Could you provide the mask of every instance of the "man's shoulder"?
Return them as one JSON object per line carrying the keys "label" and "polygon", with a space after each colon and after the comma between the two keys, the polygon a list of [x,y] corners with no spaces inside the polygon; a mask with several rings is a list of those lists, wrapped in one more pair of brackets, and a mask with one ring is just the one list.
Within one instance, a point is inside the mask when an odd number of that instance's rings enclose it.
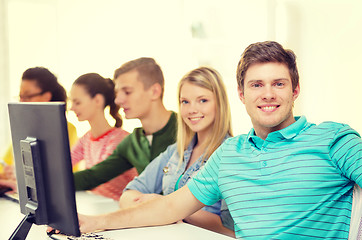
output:
{"label": "man's shoulder", "polygon": [[314,126],[316,127],[315,128],[322,131],[332,131],[337,132],[345,130],[349,130],[354,131],[348,124],[331,121],[326,121]]}
{"label": "man's shoulder", "polygon": [[228,148],[237,146],[243,143],[247,140],[247,134],[242,134],[232,137],[230,137],[226,139],[225,140],[222,144],[221,146],[225,149]]}
{"label": "man's shoulder", "polygon": [[[158,131],[152,134],[153,136],[153,138],[152,145],[156,144],[156,148],[161,145],[162,146],[166,143],[168,144],[165,147],[166,147],[171,144],[175,142],[176,142],[177,128],[177,120],[176,113],[172,112],[171,111],[171,115],[168,121],[164,127]],[[161,148],[165,148],[163,147],[161,147]]]}
{"label": "man's shoulder", "polygon": [[152,134],[154,135],[154,136],[166,134],[170,134],[171,131],[171,133],[176,132],[177,126],[177,116],[175,112],[171,111],[170,110],[171,114],[165,126],[164,126],[158,131]]}
{"label": "man's shoulder", "polygon": [[312,126],[310,129],[314,134],[323,135],[332,135],[336,137],[339,135],[345,135],[352,134],[360,136],[361,135],[357,132],[347,124],[343,123],[336,122],[332,121],[326,121],[316,125]]}
{"label": "man's shoulder", "polygon": [[225,142],[229,142],[242,141],[246,140],[248,136],[248,134],[241,134],[231,137],[230,137],[226,139],[225,138]]}
{"label": "man's shoulder", "polygon": [[320,128],[339,129],[349,125],[346,124],[332,121],[325,121],[317,125],[316,126]]}

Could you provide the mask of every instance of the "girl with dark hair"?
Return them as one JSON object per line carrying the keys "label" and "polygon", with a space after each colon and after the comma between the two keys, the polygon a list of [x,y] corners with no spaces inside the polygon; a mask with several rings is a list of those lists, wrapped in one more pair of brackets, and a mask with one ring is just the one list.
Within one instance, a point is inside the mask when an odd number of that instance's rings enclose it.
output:
{"label": "girl with dark hair", "polygon": [[[37,102],[60,101],[67,102],[67,97],[66,92],[63,86],[57,81],[57,77],[46,68],[42,67],[33,67],[35,68],[30,68],[25,71],[22,76],[22,80],[20,90],[20,101],[25,102],[29,101],[32,102]],[[37,88],[38,91],[36,93],[28,94],[26,93],[32,89],[30,88]]]}
{"label": "girl with dark hair", "polygon": [[[95,73],[89,73],[83,75],[76,79],[72,86],[70,94],[72,104],[71,108],[75,113],[79,121],[88,121],[91,128],[84,136],[83,135],[72,149],[71,153],[73,167],[84,159],[85,167],[89,168],[107,158],[113,151],[116,147],[129,133],[122,129],[122,120],[119,112],[119,107],[114,103],[115,95],[115,87],[112,79],[106,79]],[[133,168],[115,178],[93,189],[93,192],[113,199],[118,200],[124,188],[137,174],[136,170]],[[105,108],[109,106],[109,114],[114,118],[115,122],[114,127],[110,125],[105,116]]]}
{"label": "girl with dark hair", "polygon": [[[67,96],[66,92],[64,88],[58,81],[56,76],[45,67],[32,67],[34,68],[29,68],[22,74],[19,94],[19,98],[20,102],[50,102],[54,101],[67,102]],[[12,145],[10,145],[7,149],[4,155],[2,156],[3,164],[0,164],[0,185],[7,185],[11,188],[16,190],[16,180],[14,166],[14,161]],[[72,147],[78,139],[76,130],[75,126],[68,122],[68,132],[70,147]]]}
{"label": "girl with dark hair", "polygon": [[[19,96],[19,100],[22,102],[49,102],[58,101],[67,103],[67,96],[66,91],[62,85],[58,81],[56,76],[46,68],[42,67],[33,67],[35,68],[30,68],[25,71],[22,76],[21,81]],[[75,144],[78,139],[76,129],[72,124],[68,122],[68,131],[70,146],[71,147]]]}

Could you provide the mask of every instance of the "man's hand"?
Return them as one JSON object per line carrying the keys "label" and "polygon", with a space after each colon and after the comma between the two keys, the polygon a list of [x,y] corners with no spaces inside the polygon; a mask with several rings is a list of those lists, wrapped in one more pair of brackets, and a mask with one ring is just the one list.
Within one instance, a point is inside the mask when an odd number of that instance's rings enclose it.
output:
{"label": "man's hand", "polygon": [[99,230],[105,230],[105,229],[101,227],[100,223],[102,222],[102,216],[93,216],[78,214],[79,224],[79,228],[81,232],[82,233],[86,233],[93,232]]}

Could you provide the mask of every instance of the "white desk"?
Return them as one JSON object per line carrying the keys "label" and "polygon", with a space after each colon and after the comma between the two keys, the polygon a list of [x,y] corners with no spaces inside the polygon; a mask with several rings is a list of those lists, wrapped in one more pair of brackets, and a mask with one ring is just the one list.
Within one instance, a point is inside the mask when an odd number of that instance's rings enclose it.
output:
{"label": "white desk", "polygon": [[[127,240],[129,239],[134,240],[138,239],[179,240],[205,239],[212,240],[234,239],[229,237],[203,229],[184,223],[163,226],[126,229],[101,232],[103,236],[116,240],[118,239]],[[118,209],[118,203],[110,199],[99,196],[86,192],[77,192],[76,196],[77,200],[77,209],[79,213],[92,215],[114,211],[114,210]],[[18,204],[5,199],[0,198],[0,239],[8,239],[24,217],[24,215],[20,213],[20,209]],[[46,232],[46,226],[40,226],[33,224],[26,239],[31,240],[48,239]]]}

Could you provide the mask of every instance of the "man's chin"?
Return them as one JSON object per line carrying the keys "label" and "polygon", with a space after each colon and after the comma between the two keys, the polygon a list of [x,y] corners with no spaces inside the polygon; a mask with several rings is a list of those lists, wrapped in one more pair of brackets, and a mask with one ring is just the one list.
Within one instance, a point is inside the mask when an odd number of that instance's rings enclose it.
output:
{"label": "man's chin", "polygon": [[260,125],[265,128],[275,128],[279,126],[280,125],[280,121],[276,119],[268,119],[267,122],[264,118],[264,121],[259,122]]}

